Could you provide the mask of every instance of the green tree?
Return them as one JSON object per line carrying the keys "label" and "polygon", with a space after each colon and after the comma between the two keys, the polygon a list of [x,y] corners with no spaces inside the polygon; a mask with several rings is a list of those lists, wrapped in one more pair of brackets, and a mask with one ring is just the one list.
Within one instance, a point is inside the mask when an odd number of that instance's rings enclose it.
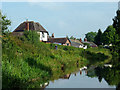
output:
{"label": "green tree", "polygon": [[116,37],[115,41],[114,46],[113,48],[117,50],[116,51],[120,54],[120,10],[117,10],[116,14],[118,15],[114,17],[116,18],[113,19],[113,26],[116,30],[116,34],[118,34]]}
{"label": "green tree", "polygon": [[67,38],[69,38],[67,34],[66,37]]}
{"label": "green tree", "polygon": [[102,40],[103,44],[114,44],[115,42],[116,35],[116,31],[114,27],[111,25],[107,27],[107,28],[102,35]]}
{"label": "green tree", "polygon": [[120,35],[120,10],[119,10],[115,13],[118,15],[114,17],[116,18],[113,19],[113,26],[116,30],[118,32],[116,33]]}
{"label": "green tree", "polygon": [[71,36],[70,39],[74,39],[76,37]]}
{"label": "green tree", "polygon": [[97,45],[101,45],[102,43],[101,39],[102,37],[102,32],[99,28],[97,35],[95,36],[94,41]]}
{"label": "green tree", "polygon": [[8,19],[7,18],[4,14],[3,16],[0,10],[0,17],[1,17],[0,21],[1,27],[0,28],[2,29],[2,33],[5,34],[5,31],[8,31],[8,26],[12,25],[11,24],[11,21]]}
{"label": "green tree", "polygon": [[87,32],[89,33],[85,34],[85,39],[86,37],[88,41],[93,42],[94,42],[94,39],[97,34],[96,32]]}

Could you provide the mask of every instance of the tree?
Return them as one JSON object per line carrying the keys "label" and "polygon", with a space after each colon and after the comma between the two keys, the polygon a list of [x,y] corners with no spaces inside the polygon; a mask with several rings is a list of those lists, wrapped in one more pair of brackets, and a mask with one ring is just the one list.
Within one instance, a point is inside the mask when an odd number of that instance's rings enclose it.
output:
{"label": "tree", "polygon": [[67,34],[66,37],[67,38],[69,38]]}
{"label": "tree", "polygon": [[6,32],[8,30],[8,26],[11,25],[11,21],[9,19],[5,19],[7,18],[4,14],[3,16],[0,10],[0,19],[1,17],[0,22],[0,29],[2,29],[2,33],[5,34],[5,30]]}
{"label": "tree", "polygon": [[115,42],[116,35],[116,31],[114,27],[111,25],[107,27],[107,28],[102,35],[102,40],[103,44],[114,44]]}
{"label": "tree", "polygon": [[115,13],[118,15],[114,17],[116,18],[113,19],[113,26],[116,30],[118,32],[116,33],[120,35],[120,10],[119,10]]}
{"label": "tree", "polygon": [[102,35],[102,31],[99,29],[97,34],[94,39],[94,41],[97,45],[101,45],[102,43],[101,39]]}
{"label": "tree", "polygon": [[72,37],[71,35],[70,39],[74,39],[73,35]]}
{"label": "tree", "polygon": [[85,39],[86,37],[88,41],[93,42],[94,42],[94,39],[97,34],[96,32],[87,32],[89,33],[85,34]]}
{"label": "tree", "polygon": [[[116,18],[113,19],[113,26],[116,30],[116,33],[117,35],[115,40],[114,49],[116,49],[116,50],[120,55],[120,10],[117,10],[116,14],[118,15],[114,17]],[[118,36],[118,37],[117,38],[117,36]]]}

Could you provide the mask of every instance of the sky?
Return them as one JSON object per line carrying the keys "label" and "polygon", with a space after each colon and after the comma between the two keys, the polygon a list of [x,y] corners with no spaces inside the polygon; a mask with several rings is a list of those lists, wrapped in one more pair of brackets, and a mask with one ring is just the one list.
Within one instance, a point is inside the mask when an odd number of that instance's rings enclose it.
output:
{"label": "sky", "polygon": [[2,11],[3,15],[6,15],[8,19],[9,19],[12,21],[12,25],[8,28],[12,31],[16,28],[17,28],[19,24],[27,20],[32,21],[39,22],[49,33],[50,36],[53,32],[55,35],[55,37],[66,37],[66,35],[70,37],[71,36],[73,36],[77,38],[84,38],[85,34],[92,31],[95,32],[97,32],[99,28],[100,29],[103,31],[110,25],[113,23],[112,20],[115,17],[117,9],[118,9],[118,3],[116,2],[31,2],[30,0],[27,2],[2,2]]}

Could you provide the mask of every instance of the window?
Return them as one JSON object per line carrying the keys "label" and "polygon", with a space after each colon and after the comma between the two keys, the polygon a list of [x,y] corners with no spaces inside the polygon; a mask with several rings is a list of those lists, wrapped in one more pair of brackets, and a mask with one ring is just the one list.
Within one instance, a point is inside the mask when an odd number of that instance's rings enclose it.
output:
{"label": "window", "polygon": [[69,46],[69,43],[67,43],[67,46]]}
{"label": "window", "polygon": [[45,36],[43,32],[42,31],[42,36],[44,39]]}

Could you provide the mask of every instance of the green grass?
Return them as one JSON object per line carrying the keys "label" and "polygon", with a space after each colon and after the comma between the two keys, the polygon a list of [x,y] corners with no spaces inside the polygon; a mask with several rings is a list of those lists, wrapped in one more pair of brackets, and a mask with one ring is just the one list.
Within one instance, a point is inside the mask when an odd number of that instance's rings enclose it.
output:
{"label": "green grass", "polygon": [[[24,39],[26,38],[19,38],[9,35],[4,38],[3,39],[2,52],[3,50],[2,57],[2,82],[3,88],[39,88],[40,86],[40,84],[44,83],[50,80],[59,79],[59,77],[60,77],[66,74],[73,72],[79,68],[85,65],[91,64],[91,60],[95,60],[94,61],[96,64],[97,62],[96,58],[100,59],[98,60],[104,62],[105,60],[109,60],[111,57],[111,55],[108,50],[104,49],[94,48],[96,49],[91,48],[84,51],[84,50],[79,48],[75,48],[71,46],[62,46],[58,45],[58,50],[56,50],[54,49],[55,45],[53,44],[46,44],[42,42],[37,42],[30,43],[32,42]],[[102,57],[104,58],[99,58],[99,56]],[[78,62],[78,67],[77,65]],[[63,71],[62,69],[63,66]]]}

